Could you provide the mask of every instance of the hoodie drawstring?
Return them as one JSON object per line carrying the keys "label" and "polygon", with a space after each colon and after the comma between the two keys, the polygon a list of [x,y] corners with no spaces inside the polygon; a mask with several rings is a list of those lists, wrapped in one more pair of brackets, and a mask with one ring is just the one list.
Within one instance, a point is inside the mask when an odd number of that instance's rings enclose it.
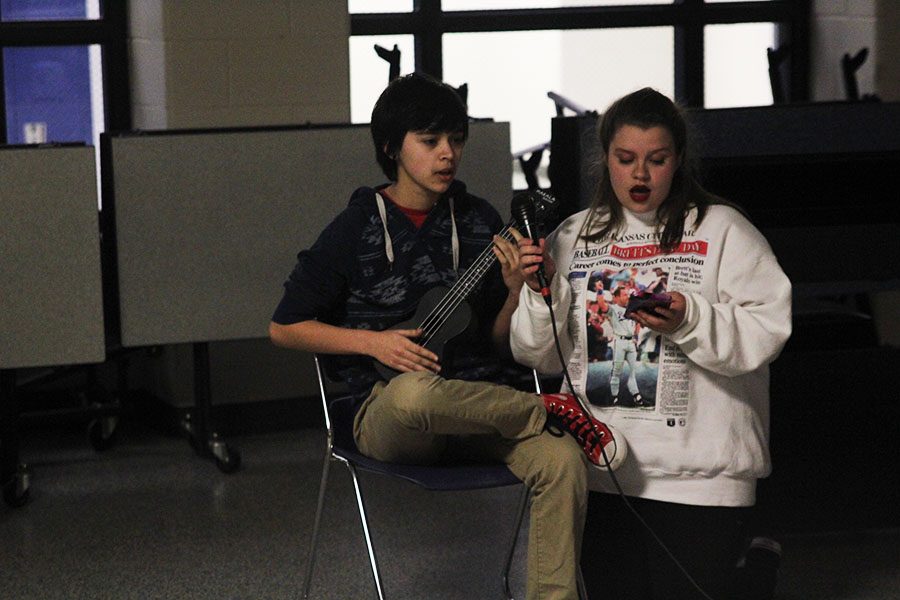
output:
{"label": "hoodie drawstring", "polygon": [[[390,235],[388,231],[385,202],[381,194],[377,193],[375,195],[379,214],[381,219],[384,231],[385,247],[385,251],[391,270],[394,262],[394,256],[393,247]],[[459,258],[460,250],[453,198],[451,197],[449,202],[451,221],[451,243],[454,272],[458,274],[459,266]]]}
{"label": "hoodie drawstring", "polygon": [[388,231],[385,204],[381,195],[377,193],[375,195],[379,213],[382,223],[384,231],[385,247],[386,255],[389,263],[389,267],[392,269],[394,261],[394,256],[391,238]]}

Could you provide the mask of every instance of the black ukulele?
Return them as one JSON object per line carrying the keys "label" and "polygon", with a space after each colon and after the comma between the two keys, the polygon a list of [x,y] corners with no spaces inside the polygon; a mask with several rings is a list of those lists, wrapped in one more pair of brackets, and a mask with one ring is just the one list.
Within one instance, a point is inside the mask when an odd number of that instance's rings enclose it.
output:
{"label": "black ukulele", "polygon": [[[441,286],[435,287],[426,292],[419,301],[415,314],[409,319],[392,327],[392,329],[422,329],[421,336],[412,340],[438,355],[439,363],[443,358],[446,344],[465,331],[471,322],[472,310],[466,300],[477,287],[496,260],[491,243],[458,279],[451,289]],[[524,193],[533,201],[535,221],[541,223],[554,214],[558,203],[554,197],[540,190],[532,190]],[[389,380],[400,373],[378,361],[374,361],[375,368],[385,379]],[[514,243],[514,238],[509,229],[517,224],[514,218],[497,235]]]}

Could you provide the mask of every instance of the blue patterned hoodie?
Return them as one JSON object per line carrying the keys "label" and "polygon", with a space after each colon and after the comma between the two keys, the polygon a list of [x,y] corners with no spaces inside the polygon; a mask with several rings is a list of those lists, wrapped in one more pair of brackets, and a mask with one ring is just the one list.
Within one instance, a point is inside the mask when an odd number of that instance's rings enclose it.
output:
{"label": "blue patterned hoodie", "polygon": [[[312,247],[299,253],[297,263],[284,285],[284,295],[273,316],[273,321],[285,325],[312,319],[345,328],[383,330],[411,318],[423,294],[435,286],[451,287],[457,279],[452,256],[452,221],[456,222],[459,245],[459,273],[464,272],[492,243],[492,236],[505,226],[496,210],[486,201],[467,193],[465,185],[457,180],[437,204],[419,229],[390,201],[385,202],[386,223],[382,221],[377,205],[376,189],[363,187],[353,193],[347,207],[323,231]],[[503,370],[493,353],[489,330],[508,293],[496,262],[468,300],[478,321],[462,337],[453,355],[452,376],[459,379],[498,380]],[[370,358],[362,356],[328,356],[325,365],[331,375],[347,383],[358,404],[367,397],[374,383],[381,379]],[[449,200],[453,197],[452,217]]]}

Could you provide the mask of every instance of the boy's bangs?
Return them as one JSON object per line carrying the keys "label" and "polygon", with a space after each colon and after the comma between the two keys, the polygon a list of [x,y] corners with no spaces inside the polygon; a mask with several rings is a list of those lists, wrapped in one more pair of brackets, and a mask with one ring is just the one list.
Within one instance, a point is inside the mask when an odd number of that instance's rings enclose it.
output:
{"label": "boy's bangs", "polygon": [[427,111],[418,111],[417,115],[413,116],[413,121],[409,129],[413,131],[422,131],[430,133],[459,132],[467,134],[468,117],[464,112],[457,110],[453,107],[439,106]]}
{"label": "boy's bangs", "polygon": [[446,115],[434,120],[430,124],[419,130],[429,133],[467,133],[467,120],[460,120]]}

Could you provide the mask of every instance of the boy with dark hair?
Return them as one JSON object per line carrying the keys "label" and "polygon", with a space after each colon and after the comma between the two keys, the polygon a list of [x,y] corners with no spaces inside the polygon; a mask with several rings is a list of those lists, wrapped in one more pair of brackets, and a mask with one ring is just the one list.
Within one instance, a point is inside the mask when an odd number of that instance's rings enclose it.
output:
{"label": "boy with dark hair", "polygon": [[[458,456],[505,463],[533,492],[528,560],[528,598],[577,599],[576,576],[587,492],[587,461],[599,462],[602,446],[615,467],[625,455],[625,444],[600,422],[594,421],[599,438],[590,430],[588,419],[566,395],[535,395],[485,381],[499,374],[497,354],[509,356],[509,325],[523,283],[516,246],[497,235],[504,223],[489,203],[470,194],[455,178],[468,132],[467,109],[451,87],[423,75],[414,74],[394,80],[382,94],[373,111],[371,128],[377,160],[391,183],[354,191],[348,207],[329,225],[310,249],[301,252],[270,325],[271,340],[281,346],[328,355],[330,371],[346,381],[357,402],[353,436],[361,452],[378,460],[422,465]],[[437,285],[448,286],[490,246],[498,260],[470,299],[479,324],[455,352],[452,369],[418,341],[421,329],[389,329],[412,314],[425,292]],[[376,361],[400,373],[386,382],[375,367]],[[572,434],[560,438],[547,431],[548,423]]]}

